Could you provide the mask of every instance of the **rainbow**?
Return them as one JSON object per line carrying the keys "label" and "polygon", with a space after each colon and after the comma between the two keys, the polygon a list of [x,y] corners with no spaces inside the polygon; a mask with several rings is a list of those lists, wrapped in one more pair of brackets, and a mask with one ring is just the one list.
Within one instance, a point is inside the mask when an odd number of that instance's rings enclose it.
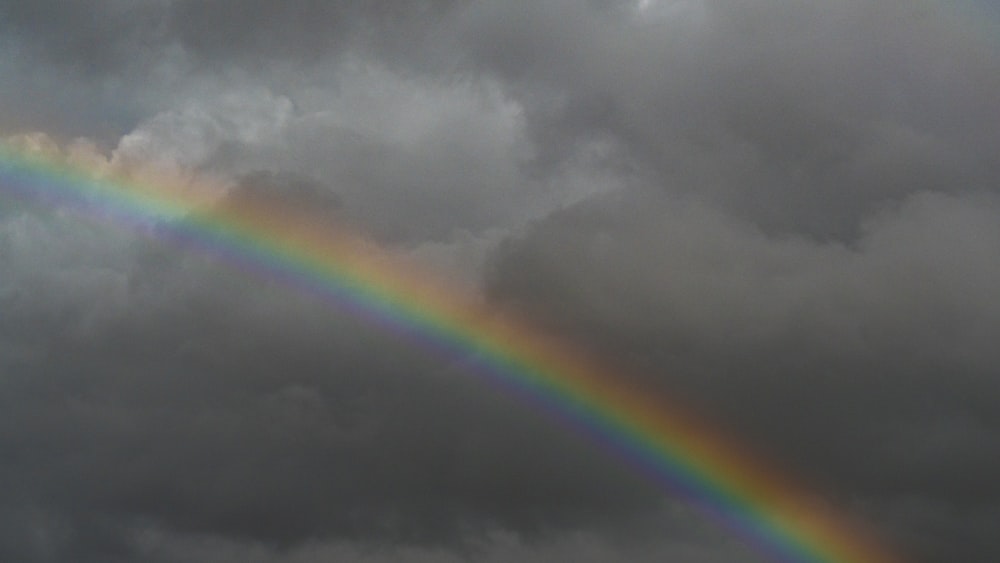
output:
{"label": "rainbow", "polygon": [[395,258],[349,230],[311,220],[300,212],[251,201],[206,206],[177,180],[118,176],[68,164],[59,156],[39,156],[26,150],[0,145],[0,195],[85,215],[203,252],[243,269],[276,279],[298,291],[312,294],[442,354],[465,361],[468,371],[486,379],[602,448],[676,498],[680,498],[752,546],[770,560],[791,563],[885,563],[899,561],[847,524],[817,499],[721,437],[705,423],[653,393],[638,387],[581,351],[511,315],[495,309]]}

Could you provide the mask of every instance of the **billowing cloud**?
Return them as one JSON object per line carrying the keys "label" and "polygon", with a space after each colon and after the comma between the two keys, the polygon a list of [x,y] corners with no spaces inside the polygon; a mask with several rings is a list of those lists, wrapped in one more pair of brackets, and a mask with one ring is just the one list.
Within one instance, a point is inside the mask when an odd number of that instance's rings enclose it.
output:
{"label": "billowing cloud", "polygon": [[[684,400],[775,464],[813,484],[818,497],[880,532],[915,561],[994,562],[998,556],[998,366],[1000,243],[997,23],[978,3],[750,0],[314,2],[52,1],[0,3],[0,133],[26,149],[60,155],[101,175],[171,175],[206,206],[246,201],[295,207],[313,220],[352,224],[369,239],[588,349],[649,385]],[[431,355],[336,308],[198,254],[66,212],[8,198],[0,191],[0,473],[7,492],[0,501],[0,559],[25,562],[146,561],[524,560],[757,561],[751,551],[595,449],[463,370],[457,359]]]}

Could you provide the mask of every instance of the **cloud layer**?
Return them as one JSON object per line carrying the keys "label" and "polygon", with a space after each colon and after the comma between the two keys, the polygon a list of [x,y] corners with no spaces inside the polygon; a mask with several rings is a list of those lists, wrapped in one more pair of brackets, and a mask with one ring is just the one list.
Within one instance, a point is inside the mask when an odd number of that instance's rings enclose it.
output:
{"label": "cloud layer", "polygon": [[[1000,498],[993,477],[1000,469],[1000,358],[994,343],[1000,335],[1000,168],[995,161],[1000,74],[995,17],[973,3],[961,8],[930,1],[660,1],[192,2],[176,0],[73,2],[0,2],[0,129],[17,142],[108,172],[209,177],[228,191],[201,194],[221,206],[245,197],[306,210],[319,221],[349,222],[371,239],[588,348],[653,387],[681,398],[768,459],[815,486],[817,495],[878,532],[914,561],[995,561],[999,554]],[[160,242],[0,194],[0,478],[0,559],[15,561],[250,561],[290,563],[336,560],[759,561],[752,552],[596,450],[464,372],[456,359],[431,356],[338,310]]]}

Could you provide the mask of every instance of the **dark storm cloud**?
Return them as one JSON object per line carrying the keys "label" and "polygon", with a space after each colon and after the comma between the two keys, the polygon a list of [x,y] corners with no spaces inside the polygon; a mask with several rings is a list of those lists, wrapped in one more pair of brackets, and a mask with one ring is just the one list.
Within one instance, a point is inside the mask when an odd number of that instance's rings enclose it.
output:
{"label": "dark storm cloud", "polygon": [[168,11],[170,30],[183,45],[208,61],[244,61],[257,58],[314,61],[346,48],[354,43],[393,44],[397,47],[427,40],[423,33],[451,8],[466,3],[459,0],[421,0],[415,1],[393,0],[327,2],[322,0],[296,0],[287,2],[220,0],[207,2],[196,0],[179,0],[170,3]]}
{"label": "dark storm cloud", "polygon": [[[78,560],[139,557],[143,530],[258,544],[277,549],[312,541],[383,542],[456,547],[498,528],[529,537],[543,537],[558,530],[609,526],[625,533],[628,523],[661,510],[661,501],[622,469],[484,384],[453,361],[432,357],[324,304],[156,242],[139,242],[113,230],[57,215],[26,213],[7,218],[0,231],[6,272],[1,289],[4,380],[0,387],[4,487],[13,492],[3,505],[12,527],[3,548],[23,560]],[[297,185],[294,204],[318,209],[331,199],[302,180],[256,173],[228,197],[267,201]],[[671,527],[676,537],[699,543],[707,535],[681,518]]]}
{"label": "dark storm cloud", "polygon": [[0,29],[22,41],[24,47],[47,61],[88,73],[112,72],[147,61],[173,46],[189,52],[201,62],[216,68],[236,64],[260,67],[260,63],[287,60],[304,63],[316,62],[358,44],[400,50],[407,43],[424,40],[421,31],[433,26],[448,11],[463,4],[460,0],[379,1],[350,1],[294,0],[284,2],[224,0],[101,0],[85,3],[63,0],[42,0],[34,3],[11,0],[0,3]]}
{"label": "dark storm cloud", "polygon": [[[490,279],[490,293],[495,300],[526,311],[545,325],[629,364],[633,370],[727,424],[776,459],[843,499],[856,498],[885,502],[916,498],[955,507],[954,520],[942,526],[938,542],[922,541],[930,561],[943,560],[964,529],[976,529],[975,514],[994,511],[1000,500],[993,485],[1000,462],[994,443],[1000,430],[1000,384],[995,376],[1000,358],[993,343],[1000,330],[1000,312],[992,296],[1000,280],[1000,204],[994,196],[917,195],[869,224],[855,247],[795,237],[769,237],[757,228],[696,204],[684,204],[647,193],[589,202],[549,217],[522,239],[506,243],[499,252]],[[990,544],[991,535],[973,535],[977,543]],[[991,550],[966,559],[989,561]]]}
{"label": "dark storm cloud", "polygon": [[98,0],[94,2],[74,2],[62,0],[42,0],[35,2],[23,2],[16,0],[4,0],[0,5],[0,30],[23,42],[27,49],[35,51],[51,62],[74,67],[83,73],[104,72],[115,66],[126,63],[130,57],[137,55],[135,49],[145,43],[156,39],[157,31],[155,12],[156,2],[132,2],[116,0]]}
{"label": "dark storm cloud", "polygon": [[878,3],[843,1],[793,3],[780,1],[675,3],[677,15],[640,22],[558,2],[497,2],[469,15],[468,43],[480,66],[501,76],[529,114],[528,124],[549,158],[561,159],[574,144],[597,137],[611,137],[622,146],[626,161],[654,183],[671,192],[695,192],[770,229],[813,233],[822,236],[852,236],[871,205],[920,190],[953,190],[971,186],[994,189],[997,167],[990,148],[996,143],[997,96],[1000,91],[1000,65],[991,44],[956,26],[937,5],[892,0]]}
{"label": "dark storm cloud", "polygon": [[[229,204],[248,198],[308,209],[319,220],[348,220],[413,257],[468,270],[444,275],[485,281],[485,296],[577,341],[656,387],[689,401],[770,458],[816,485],[818,495],[897,540],[918,562],[997,560],[998,366],[1000,259],[1000,168],[996,163],[1000,63],[995,40],[939,3],[895,0],[580,2],[565,0],[493,2],[116,2],[94,2],[0,2],[0,125],[96,137],[109,154],[80,149],[108,169],[198,171],[233,181]],[[258,561],[299,563],[335,559],[626,560],[747,561],[753,558],[619,468],[441,358],[428,356],[340,312],[209,260],[46,210],[17,208],[5,203],[0,210],[0,471],[0,559],[24,561]]]}
{"label": "dark storm cloud", "polygon": [[[557,148],[545,158],[560,164],[574,144],[601,137],[617,144],[620,170],[639,185],[554,214],[499,249],[487,290],[495,300],[530,311],[539,321],[588,342],[741,430],[760,447],[846,498],[894,506],[874,517],[912,544],[914,555],[942,562],[961,552],[966,560],[989,561],[999,548],[986,530],[998,503],[992,481],[1000,462],[992,445],[998,434],[995,338],[1000,332],[1000,316],[992,304],[1000,249],[1000,214],[994,194],[1000,175],[991,151],[1000,141],[995,128],[1000,71],[994,43],[954,23],[934,5],[904,2],[706,3],[660,23],[601,19],[595,11],[564,19],[550,3],[495,8],[472,35],[478,60],[512,87],[538,145]],[[914,498],[941,510],[905,516]],[[935,527],[937,540],[914,541],[921,526]]]}
{"label": "dark storm cloud", "polygon": [[256,171],[243,176],[236,187],[228,193],[221,204],[240,206],[245,200],[256,205],[287,209],[297,214],[314,217],[321,222],[333,222],[342,207],[341,198],[330,188],[310,178],[294,174],[266,171]]}
{"label": "dark storm cloud", "polygon": [[[413,45],[426,39],[430,51],[448,53],[428,39],[438,35],[429,31],[443,14],[460,3],[449,0],[356,2],[293,1],[289,2],[252,2],[161,0],[128,1],[106,0],[85,3],[61,0],[24,2],[0,1],[0,102],[0,125],[4,132],[42,130],[67,137],[84,135],[110,142],[145,118],[168,107],[184,95],[184,89],[218,73],[226,81],[234,69],[249,72],[264,83],[282,90],[302,78],[302,67],[315,74],[317,66],[334,66],[347,52],[382,52],[414,61],[422,60]],[[273,66],[296,68],[293,72],[273,72]]]}

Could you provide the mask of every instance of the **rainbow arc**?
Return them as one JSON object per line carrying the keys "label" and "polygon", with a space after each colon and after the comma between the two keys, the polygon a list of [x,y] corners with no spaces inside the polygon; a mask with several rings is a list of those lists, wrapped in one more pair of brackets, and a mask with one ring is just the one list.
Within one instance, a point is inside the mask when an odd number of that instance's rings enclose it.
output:
{"label": "rainbow arc", "polygon": [[65,209],[165,240],[281,282],[293,290],[310,294],[443,355],[467,360],[468,371],[503,389],[591,441],[675,497],[679,497],[774,561],[790,563],[887,563],[899,561],[801,489],[682,408],[646,391],[563,341],[394,259],[350,230],[316,223],[300,212],[248,201],[205,207],[193,191],[166,178],[125,179],[103,176],[13,148],[0,148],[0,197],[11,196]]}

